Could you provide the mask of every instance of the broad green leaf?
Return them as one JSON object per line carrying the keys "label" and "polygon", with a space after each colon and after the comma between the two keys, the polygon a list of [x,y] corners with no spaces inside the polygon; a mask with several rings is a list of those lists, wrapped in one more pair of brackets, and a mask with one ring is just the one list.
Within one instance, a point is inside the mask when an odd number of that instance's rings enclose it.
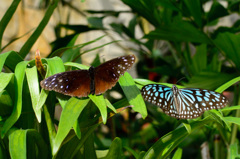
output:
{"label": "broad green leaf", "polygon": [[66,66],[72,66],[76,67],[80,69],[89,69],[89,67],[82,64],[80,64],[72,62],[67,62],[63,64]]}
{"label": "broad green leaf", "polygon": [[2,50],[1,51],[2,46],[2,40],[3,34],[6,28],[9,23],[9,22],[14,14],[18,6],[21,1],[22,0],[14,0],[11,5],[5,13],[3,17],[1,18],[0,25],[0,53]]}
{"label": "broad green leaf", "polygon": [[240,158],[240,154],[238,152],[238,148],[239,150],[237,143],[233,144],[231,144],[230,147],[230,157],[231,159],[235,159]]}
{"label": "broad green leaf", "polygon": [[0,92],[4,90],[6,86],[7,86],[14,75],[13,73],[6,73],[0,72]]}
{"label": "broad green leaf", "polygon": [[87,18],[88,24],[91,26],[89,27],[95,28],[104,29],[103,20],[104,17],[89,17]]}
{"label": "broad green leaf", "polygon": [[21,62],[16,66],[15,73],[15,80],[14,87],[15,85],[15,90],[14,90],[16,94],[15,97],[14,102],[14,106],[13,111],[11,115],[6,121],[3,126],[1,133],[1,136],[4,137],[8,130],[13,126],[20,116],[21,115],[22,105],[22,92],[23,82],[25,74],[25,71],[27,64],[30,62],[24,61],[22,62]]}
{"label": "broad green leaf", "polygon": [[4,65],[8,67],[12,72],[16,69],[16,65],[21,62],[25,60],[16,52],[15,51],[11,51],[6,60]]}
{"label": "broad green leaf", "polygon": [[41,110],[37,108],[39,99],[39,86],[38,75],[36,66],[35,66],[31,68],[27,68],[26,71],[26,75],[27,79],[30,92],[32,104],[33,109],[37,118],[38,122],[41,123]]}
{"label": "broad green leaf", "polygon": [[238,70],[239,70],[240,66],[240,60],[239,62],[240,56],[240,51],[239,53],[240,47],[239,43],[240,39],[240,35],[238,34],[235,35],[235,34],[224,32],[226,33],[220,33],[214,41],[215,45],[222,50],[227,58],[233,62]]}
{"label": "broad green leaf", "polygon": [[115,113],[117,113],[116,109],[114,107],[109,101],[108,99],[105,99],[105,102],[108,108],[109,108]]}
{"label": "broad green leaf", "polygon": [[0,69],[2,72],[3,64],[4,66],[5,61],[9,55],[10,53],[11,55],[11,51],[8,52],[0,54]]}
{"label": "broad green leaf", "polygon": [[233,123],[239,125],[240,125],[240,118],[236,117],[224,117],[224,119],[226,122]]}
{"label": "broad green leaf", "polygon": [[161,26],[157,27],[156,30],[155,30],[144,36],[144,38],[154,39],[167,40],[177,42],[189,42],[206,43],[210,43],[210,41],[206,35],[202,32],[201,32],[195,27],[191,24],[187,22],[181,21],[175,21],[177,22],[173,22],[171,25]]}
{"label": "broad green leaf", "polygon": [[57,155],[56,154],[59,149],[61,145],[61,144],[75,123],[79,116],[82,111],[88,103],[89,101],[89,99],[84,99],[70,98],[64,107],[62,112],[61,115],[59,123],[58,131],[54,142],[53,149],[52,151],[53,155]]}
{"label": "broad green leaf", "polygon": [[9,136],[9,149],[10,155],[12,159],[27,159],[27,130],[16,130],[12,132]]}
{"label": "broad green leaf", "polygon": [[98,108],[101,114],[102,119],[104,124],[106,124],[107,118],[107,106],[104,98],[103,95],[98,96],[90,94],[89,97],[95,104]]}
{"label": "broad green leaf", "polygon": [[191,67],[193,71],[191,72],[194,74],[196,74],[204,70],[205,68],[206,70],[207,64],[207,49],[205,44],[203,44],[199,46],[198,45],[197,50],[192,60],[192,66],[189,66],[191,70]]}
{"label": "broad green leaf", "polygon": [[188,132],[190,135],[192,131],[191,129],[191,125],[188,123],[182,122],[182,123]]}
{"label": "broad green leaf", "polygon": [[236,110],[240,109],[240,105],[236,106],[226,107],[222,109],[220,110],[222,111],[227,111]]}
{"label": "broad green leaf", "polygon": [[85,142],[90,136],[93,132],[99,125],[100,124],[96,124],[92,126],[91,126],[85,131],[83,132],[82,136],[83,137],[79,140],[76,136],[69,141],[66,145],[66,146],[64,145],[65,150],[64,152],[60,151],[58,152],[61,153],[61,158],[67,159],[70,158],[74,158],[74,157],[79,151],[83,146]]}
{"label": "broad green leaf", "polygon": [[141,95],[141,93],[140,91],[135,84],[135,83],[131,76],[127,71],[123,76],[119,78],[119,83],[125,95],[128,100],[130,105],[133,105],[133,110],[140,113],[144,119],[145,117],[146,119],[147,113],[146,106],[144,101]]}
{"label": "broad green leaf", "polygon": [[100,158],[103,159],[122,159],[123,155],[122,152],[122,142],[120,138],[116,137],[113,141],[109,149],[109,151],[106,157]]}
{"label": "broad green leaf", "polygon": [[240,77],[237,77],[227,82],[221,86],[219,87],[214,91],[219,92],[220,92],[220,93],[227,89],[228,88],[233,85],[237,82],[240,81]]}
{"label": "broad green leaf", "polygon": [[180,148],[178,148],[174,154],[173,158],[171,159],[181,159],[182,157],[182,149]]}
{"label": "broad green leaf", "polygon": [[188,0],[184,0],[185,5],[186,4],[188,11],[189,9],[190,15],[187,16],[192,17],[193,17],[193,18],[195,22],[198,26],[199,27],[201,28],[202,26],[202,5],[199,0],[195,1]]}
{"label": "broad green leaf", "polygon": [[13,71],[18,63],[24,60],[17,54],[17,53],[13,51],[11,51],[4,53],[0,54],[0,71],[1,69],[2,71],[3,65],[7,65],[6,66]]}
{"label": "broad green leaf", "polygon": [[[175,130],[170,132],[159,139],[146,153],[144,157],[145,158],[166,158],[189,134],[184,126],[180,128],[176,129]],[[200,121],[195,121],[191,123],[190,122],[191,129],[192,127],[192,132],[196,130],[201,128],[203,125],[208,124],[213,121],[211,118],[206,118]]]}
{"label": "broad green leaf", "polygon": [[51,73],[52,74],[48,74],[51,75],[58,73],[66,71],[65,70],[64,65],[61,59],[62,58],[56,57],[52,57],[54,58],[50,58],[46,59],[46,60],[48,64],[49,69]]}
{"label": "broad green leaf", "polygon": [[122,2],[128,5],[133,11],[137,12],[137,13],[145,18],[151,23],[155,26],[159,26],[157,25],[161,24],[161,19],[158,17],[160,16],[158,11],[157,8],[157,1],[153,0],[140,0],[142,1],[136,0],[122,0]]}
{"label": "broad green leaf", "polygon": [[10,96],[7,91],[3,90],[4,91],[0,92],[0,116],[2,117],[9,116],[11,113],[13,109],[13,102]]}
{"label": "broad green leaf", "polygon": [[[48,153],[48,148],[44,141],[42,137],[36,130],[32,129],[29,129],[25,130],[14,130],[10,133],[9,138],[9,146],[10,154],[11,158],[27,158],[27,156],[29,156],[30,152],[28,152],[28,155],[27,154],[27,149],[28,149],[28,151],[36,151],[36,148],[38,148],[38,157],[41,158],[47,158],[49,151]],[[29,146],[29,145],[26,144],[30,142],[31,141],[38,147],[30,147]],[[31,140],[27,142],[27,139],[29,140]],[[30,148],[27,148],[27,145],[28,147]]]}
{"label": "broad green leaf", "polygon": [[197,74],[190,78],[189,83],[183,86],[190,88],[199,88],[212,90],[215,89],[221,85],[235,77],[237,76],[233,74],[220,73],[214,72],[202,72],[198,74]]}

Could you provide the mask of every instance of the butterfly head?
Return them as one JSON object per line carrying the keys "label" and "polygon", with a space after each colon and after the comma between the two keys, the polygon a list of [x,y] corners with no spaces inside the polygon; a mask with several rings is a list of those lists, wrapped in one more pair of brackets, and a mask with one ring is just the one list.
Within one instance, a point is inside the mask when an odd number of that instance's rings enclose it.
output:
{"label": "butterfly head", "polygon": [[172,85],[172,90],[174,95],[177,95],[178,91],[178,88],[174,85]]}

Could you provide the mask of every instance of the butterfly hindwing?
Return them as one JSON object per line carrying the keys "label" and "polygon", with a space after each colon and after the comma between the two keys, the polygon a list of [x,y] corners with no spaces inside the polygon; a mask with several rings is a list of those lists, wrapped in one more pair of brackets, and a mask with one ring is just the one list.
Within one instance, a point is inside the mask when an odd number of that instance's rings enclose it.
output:
{"label": "butterfly hindwing", "polygon": [[[157,105],[162,109],[164,113],[169,114],[170,110],[170,106],[173,105],[173,93],[170,87],[165,86],[161,85],[153,84],[148,84],[150,85],[145,85],[142,89],[142,95],[145,100],[153,104]],[[172,110],[174,110],[173,107]]]}
{"label": "butterfly hindwing", "polygon": [[40,83],[41,87],[47,90],[51,90],[67,95],[81,97],[86,97],[90,92],[90,77],[88,71],[89,70],[75,70],[73,71],[69,71],[56,74],[45,79]]}

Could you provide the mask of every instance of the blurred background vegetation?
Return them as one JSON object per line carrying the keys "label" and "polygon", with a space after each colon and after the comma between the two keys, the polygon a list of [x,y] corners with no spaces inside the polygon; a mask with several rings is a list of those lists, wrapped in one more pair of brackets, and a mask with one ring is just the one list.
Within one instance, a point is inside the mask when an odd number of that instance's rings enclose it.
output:
{"label": "blurred background vegetation", "polygon": [[[1,145],[0,158],[13,158],[20,154],[24,158],[37,158],[41,157],[54,158],[207,158],[231,158],[240,157],[238,153],[240,115],[239,106],[239,83],[240,61],[239,11],[240,1],[236,0],[211,1],[207,0],[121,0],[117,1],[105,0],[82,0],[22,1],[18,0],[10,1],[0,1],[1,14],[0,29],[0,48],[2,53],[0,59],[0,65],[3,70],[0,77],[0,87]],[[223,110],[206,112],[203,116],[193,120],[177,120],[166,115],[156,106],[147,104],[148,115],[145,119],[143,111],[138,112],[128,108],[124,111],[117,109],[131,104],[127,95],[121,89],[122,85],[117,84],[112,90],[105,93],[105,97],[116,107],[118,113],[108,120],[106,124],[93,124],[103,112],[90,108],[93,102],[70,98],[60,97],[53,92],[49,93],[42,113],[32,109],[34,104],[31,89],[29,82],[33,75],[37,81],[43,79],[35,73],[34,75],[26,71],[27,82],[25,78],[25,68],[34,68],[34,53],[39,48],[42,57],[46,57],[44,64],[48,64],[51,71],[51,66],[57,65],[63,70],[69,70],[73,63],[98,66],[100,62],[122,55],[133,54],[137,56],[137,61],[135,66],[130,72],[139,88],[146,84],[153,82],[176,84],[191,87],[201,88],[223,92],[230,100],[230,104],[234,106]],[[59,144],[54,141],[57,133],[62,132],[60,126],[57,132],[54,126],[49,126],[48,119],[52,120],[55,126],[64,122],[59,121],[61,108],[58,103],[67,110],[63,105],[67,104],[68,109],[78,102],[88,104],[79,117],[79,128],[74,124],[74,131],[67,132]],[[68,124],[67,118],[72,120],[71,113],[63,119]],[[52,118],[47,117],[49,111]],[[40,116],[44,119],[39,123]],[[15,139],[22,138],[21,142]]]}

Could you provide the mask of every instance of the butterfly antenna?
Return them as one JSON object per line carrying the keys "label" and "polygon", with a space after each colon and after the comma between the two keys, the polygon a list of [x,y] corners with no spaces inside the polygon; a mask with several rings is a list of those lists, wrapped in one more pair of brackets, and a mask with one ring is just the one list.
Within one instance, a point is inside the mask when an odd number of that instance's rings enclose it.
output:
{"label": "butterfly antenna", "polygon": [[185,78],[187,77],[183,77],[179,79],[176,83],[176,84],[180,82],[180,81]]}

